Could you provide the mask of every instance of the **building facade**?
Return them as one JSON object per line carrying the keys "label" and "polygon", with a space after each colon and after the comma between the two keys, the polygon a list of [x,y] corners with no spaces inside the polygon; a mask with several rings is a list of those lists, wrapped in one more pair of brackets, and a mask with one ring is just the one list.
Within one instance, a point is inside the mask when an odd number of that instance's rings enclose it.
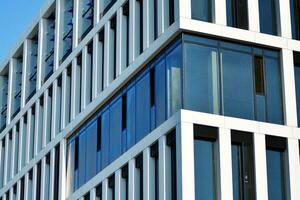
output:
{"label": "building facade", "polygon": [[37,18],[0,67],[0,200],[147,200],[214,200],[221,199],[300,200],[300,161],[299,157],[300,117],[300,0],[52,0],[48,0]]}

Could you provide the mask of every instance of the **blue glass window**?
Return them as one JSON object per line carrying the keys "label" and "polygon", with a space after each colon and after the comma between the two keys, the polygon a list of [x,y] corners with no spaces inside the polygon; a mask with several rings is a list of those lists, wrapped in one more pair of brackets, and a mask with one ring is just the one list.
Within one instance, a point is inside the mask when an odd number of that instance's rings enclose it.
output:
{"label": "blue glass window", "polygon": [[219,114],[219,105],[218,98],[219,94],[218,85],[218,79],[217,50],[212,47],[208,47],[196,44],[189,43],[185,45],[185,51],[186,61],[185,72],[184,97],[184,108],[197,111]]}
{"label": "blue glass window", "polygon": [[64,0],[63,20],[62,45],[62,50],[60,60],[62,63],[66,57],[70,54],[72,50],[73,34],[73,19],[74,5],[73,0]]}
{"label": "blue glass window", "polygon": [[226,50],[222,50],[221,53],[222,70],[223,100],[223,105],[224,115],[229,116],[242,118],[249,119],[254,119],[254,93],[253,89],[252,60],[252,55],[250,54],[234,51]]}
{"label": "blue glass window", "polygon": [[147,70],[136,83],[136,139],[137,141],[141,140],[144,136],[150,132],[150,78],[149,73]]}
{"label": "blue glass window", "polygon": [[117,101],[112,102],[110,106],[110,120],[109,142],[109,158],[110,162],[114,161],[117,157],[119,157],[121,153],[122,141],[121,142],[122,134],[122,98],[119,97],[115,100]]}
{"label": "blue glass window", "polygon": [[287,180],[286,170],[287,165],[286,148],[286,140],[287,139],[278,137],[272,136],[266,136],[266,145],[267,151],[266,149],[267,169],[268,192],[268,195],[269,199],[280,200],[288,199],[287,198],[287,193],[288,189]]}
{"label": "blue glass window", "polygon": [[226,0],[226,5],[227,21],[227,25],[233,27],[244,29],[248,29],[248,9],[247,0]]}
{"label": "blue glass window", "polygon": [[94,0],[83,0],[79,3],[82,4],[78,7],[82,8],[79,10],[81,11],[80,14],[79,26],[80,34],[81,39],[83,39],[92,28],[93,27],[94,9]]}
{"label": "blue glass window", "polygon": [[155,64],[155,92],[154,97],[155,95],[155,100],[156,116],[155,114],[156,122],[156,126],[158,126],[163,122],[165,121],[166,117],[166,70],[165,59],[161,59],[156,63]]}
{"label": "blue glass window", "polygon": [[191,1],[192,7],[192,19],[195,19],[208,22],[212,22],[212,15],[213,5],[212,0],[193,0]]}
{"label": "blue glass window", "polygon": [[232,159],[232,171],[233,193],[233,199],[236,200],[251,199],[255,199],[255,191],[254,168],[254,161],[253,142],[253,138],[251,133],[247,133],[238,131],[232,131],[231,134],[232,143],[231,147]]}
{"label": "blue glass window", "polygon": [[277,0],[259,0],[259,10],[260,28],[260,32],[273,35],[279,35],[280,31],[279,27],[280,18],[279,5],[279,1]]}
{"label": "blue glass window", "polygon": [[172,116],[175,113],[182,107],[181,96],[182,93],[181,88],[182,87],[181,82],[181,78],[182,54],[182,50],[181,46],[179,42],[176,42],[166,53],[166,58],[167,78],[167,87],[168,93],[167,91],[168,97],[168,117]]}
{"label": "blue glass window", "polygon": [[200,200],[213,200],[217,198],[216,167],[216,150],[217,130],[216,128],[200,126],[195,126],[194,129],[195,138],[194,141],[194,161],[195,167],[194,165],[195,175],[195,199]]}
{"label": "blue glass window", "polygon": [[295,83],[296,96],[297,104],[297,114],[298,124],[298,128],[300,125],[300,54],[296,53],[294,53],[294,65]]}
{"label": "blue glass window", "polygon": [[101,114],[101,137],[102,135],[101,144],[101,148],[102,164],[101,169],[102,169],[108,165],[109,161],[109,127],[110,129],[109,120],[110,120],[109,115],[110,117],[109,109],[105,110],[104,108],[104,110]]}
{"label": "blue glass window", "polygon": [[96,161],[97,153],[97,119],[95,118],[88,126],[86,129],[86,151],[85,149],[86,157],[86,164],[85,169],[86,173],[86,181],[87,181],[93,177],[96,173],[97,159]]}
{"label": "blue glass window", "polygon": [[128,90],[126,94],[126,104],[127,106],[126,111],[127,109],[126,118],[126,138],[127,148],[129,148],[134,145],[136,140],[134,139],[136,138],[135,133],[135,124],[136,114],[135,116],[136,110],[135,106],[136,104],[136,97],[135,86],[131,86]]}
{"label": "blue glass window", "polygon": [[298,40],[300,40],[300,25],[299,27],[300,21],[300,0],[290,0],[290,10],[291,16],[292,34],[292,38]]}

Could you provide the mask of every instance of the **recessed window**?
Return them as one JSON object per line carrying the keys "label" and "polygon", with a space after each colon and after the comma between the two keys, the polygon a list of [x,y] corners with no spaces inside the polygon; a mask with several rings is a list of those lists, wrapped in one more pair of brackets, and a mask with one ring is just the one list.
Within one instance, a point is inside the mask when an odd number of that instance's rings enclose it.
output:
{"label": "recessed window", "polygon": [[300,127],[300,53],[298,52],[294,52],[294,66],[295,82],[296,97],[297,111],[298,127]]}
{"label": "recessed window", "polygon": [[213,127],[202,126],[194,125],[194,156],[195,190],[195,199],[212,200],[217,199],[217,181],[216,177],[217,173],[217,150],[216,148],[218,136],[218,129]]}
{"label": "recessed window", "polygon": [[266,136],[266,147],[267,169],[267,175],[268,191],[268,195],[269,199],[273,199],[282,200],[288,199],[288,176],[286,173],[287,168],[288,170],[287,157],[287,146],[286,138],[277,137],[273,136]]}
{"label": "recessed window", "polygon": [[226,0],[227,19],[227,25],[233,27],[244,29],[248,29],[248,9],[247,0]]}
{"label": "recessed window", "polygon": [[259,0],[259,12],[260,28],[260,32],[273,35],[280,35],[280,17],[279,4],[279,0]]}
{"label": "recessed window", "polygon": [[253,136],[251,133],[247,133],[238,131],[232,131],[231,134],[232,142],[231,146],[232,158],[232,171],[233,193],[233,199],[236,200],[251,199],[255,199],[255,191],[254,168],[254,163],[253,140]]}
{"label": "recessed window", "polygon": [[208,22],[212,22],[214,20],[212,19],[213,13],[213,4],[212,0],[193,0],[191,1],[192,13],[192,19],[194,19]]}
{"label": "recessed window", "polygon": [[299,27],[300,21],[300,0],[290,0],[290,10],[291,16],[292,34],[292,38],[298,40],[300,40],[300,25]]}

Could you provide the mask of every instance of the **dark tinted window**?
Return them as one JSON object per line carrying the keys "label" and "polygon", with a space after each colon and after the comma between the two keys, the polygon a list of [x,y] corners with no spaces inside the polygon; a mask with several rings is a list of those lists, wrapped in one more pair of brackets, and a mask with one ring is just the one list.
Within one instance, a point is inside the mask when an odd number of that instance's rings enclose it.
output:
{"label": "dark tinted window", "polygon": [[226,0],[227,21],[227,25],[230,26],[243,29],[248,29],[248,11],[247,0]]}
{"label": "dark tinted window", "polygon": [[259,0],[259,10],[260,28],[260,32],[273,35],[279,35],[280,31],[279,31],[280,26],[279,21],[280,21],[279,2],[278,0]]}

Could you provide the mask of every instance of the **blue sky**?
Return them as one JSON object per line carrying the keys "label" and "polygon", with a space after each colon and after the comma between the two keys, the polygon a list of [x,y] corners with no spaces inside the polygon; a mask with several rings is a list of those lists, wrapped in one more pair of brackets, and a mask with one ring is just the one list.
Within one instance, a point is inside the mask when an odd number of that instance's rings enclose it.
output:
{"label": "blue sky", "polygon": [[12,48],[15,47],[16,43],[21,37],[25,32],[39,13],[39,11],[46,1],[47,0],[0,0],[0,65],[8,55]]}

